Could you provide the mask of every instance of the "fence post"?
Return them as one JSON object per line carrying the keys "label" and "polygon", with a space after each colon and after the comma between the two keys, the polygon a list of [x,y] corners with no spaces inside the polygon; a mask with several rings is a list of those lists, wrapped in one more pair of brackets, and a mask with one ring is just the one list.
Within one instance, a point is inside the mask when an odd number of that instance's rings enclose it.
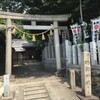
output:
{"label": "fence post", "polygon": [[83,46],[83,51],[88,51],[89,53],[89,44],[88,43],[84,43]]}
{"label": "fence post", "polygon": [[78,58],[78,63],[80,66],[81,62],[81,53],[82,53],[81,49],[80,45],[81,47],[81,44],[78,44],[77,46]]}
{"label": "fence post", "polygon": [[78,63],[77,58],[77,49],[76,45],[72,45],[72,53],[73,61],[73,65],[77,65],[77,61]]}
{"label": "fence post", "polygon": [[96,47],[96,43],[94,42],[90,42],[90,48],[91,60],[91,64],[93,65],[97,65],[97,54]]}
{"label": "fence post", "polygon": [[98,50],[98,59],[99,63],[98,61],[99,65],[100,65],[100,41],[97,42]]}
{"label": "fence post", "polygon": [[76,84],[75,79],[75,70],[73,69],[68,70],[70,71],[70,86],[72,90],[75,90],[75,82]]}
{"label": "fence post", "polygon": [[65,44],[66,54],[65,52],[66,56],[67,64],[72,64],[72,49],[71,42],[67,40],[66,39]]}

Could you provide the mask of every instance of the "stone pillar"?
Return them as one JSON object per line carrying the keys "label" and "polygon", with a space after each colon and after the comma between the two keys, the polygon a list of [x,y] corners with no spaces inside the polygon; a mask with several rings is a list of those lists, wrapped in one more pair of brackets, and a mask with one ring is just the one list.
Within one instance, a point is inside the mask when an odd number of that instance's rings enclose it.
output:
{"label": "stone pillar", "polygon": [[47,45],[44,49],[44,53],[45,57],[43,58],[47,59]]}
{"label": "stone pillar", "polygon": [[56,57],[55,54],[55,46],[53,46],[54,54],[54,59]]}
{"label": "stone pillar", "polygon": [[60,48],[60,57],[63,58],[63,48],[61,43]]}
{"label": "stone pillar", "polygon": [[100,64],[100,41],[97,42],[98,50],[98,56],[99,66]]}
{"label": "stone pillar", "polygon": [[91,64],[93,65],[97,65],[97,54],[96,47],[96,43],[94,42],[90,42],[90,48],[91,60]]}
{"label": "stone pillar", "polygon": [[49,44],[47,47],[47,58],[50,58],[50,53]]}
{"label": "stone pillar", "polygon": [[4,81],[3,79],[4,83],[3,82],[4,90],[4,94],[3,92],[4,96],[5,97],[9,97],[10,95],[10,78],[9,80],[10,76],[8,75],[4,75]]}
{"label": "stone pillar", "polygon": [[7,21],[7,25],[6,23],[7,28],[6,33],[6,63],[5,67],[6,65],[5,72],[5,73],[11,75],[12,71],[12,44],[11,46],[12,42],[11,27],[11,19],[8,18]]}
{"label": "stone pillar", "polygon": [[[58,28],[54,29],[54,40],[55,50],[55,54],[56,62],[57,70],[61,70],[61,60],[60,53],[60,49],[59,36],[58,29],[56,29]],[[53,22],[54,27],[58,27],[58,22],[56,21]]]}
{"label": "stone pillar", "polygon": [[83,52],[82,54],[82,58],[80,59],[82,59],[81,63],[82,61],[81,66],[81,79],[83,94],[86,96],[91,96],[92,95],[91,90],[91,72],[90,59],[90,53],[88,52]]}
{"label": "stone pillar", "polygon": [[70,86],[72,90],[74,90],[76,85],[74,84],[76,84],[75,79],[75,70],[74,69],[70,69]]}
{"label": "stone pillar", "polygon": [[73,65],[77,65],[77,61],[78,63],[77,58],[77,49],[76,45],[73,45],[72,48],[72,53],[73,61]]}
{"label": "stone pillar", "polygon": [[79,44],[77,45],[78,57],[78,64],[81,65],[81,53],[82,55],[81,46],[80,48],[81,44]]}
{"label": "stone pillar", "polygon": [[49,42],[48,45],[48,57],[51,58],[51,46]]}
{"label": "stone pillar", "polygon": [[31,25],[33,26],[36,26],[36,21],[31,21]]}
{"label": "stone pillar", "polygon": [[63,52],[62,50],[63,56],[64,59],[66,56],[66,52],[65,43],[64,41],[62,44]]}
{"label": "stone pillar", "polygon": [[83,51],[88,51],[89,53],[89,44],[88,43],[84,43],[83,46]]}
{"label": "stone pillar", "polygon": [[72,64],[72,50],[70,41],[66,40],[65,43],[66,56],[67,63],[66,61],[67,64]]}
{"label": "stone pillar", "polygon": [[54,57],[54,49],[52,45],[51,47],[51,53],[53,59]]}

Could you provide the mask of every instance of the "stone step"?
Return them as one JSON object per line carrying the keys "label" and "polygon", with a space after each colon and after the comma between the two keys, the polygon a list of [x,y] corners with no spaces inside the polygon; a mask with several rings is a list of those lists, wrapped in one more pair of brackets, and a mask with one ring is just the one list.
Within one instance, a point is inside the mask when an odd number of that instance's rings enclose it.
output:
{"label": "stone step", "polygon": [[25,88],[29,88],[34,87],[44,86],[46,84],[35,84],[33,85],[34,84],[25,86]]}
{"label": "stone step", "polygon": [[39,99],[34,99],[37,100],[51,100],[48,98],[41,98]]}
{"label": "stone step", "polygon": [[40,86],[38,87],[34,87],[26,88],[25,87],[24,92],[27,91],[31,91],[42,90],[46,88],[44,86]]}
{"label": "stone step", "polygon": [[28,91],[24,92],[25,97],[27,95],[32,95],[33,93],[33,95],[37,94],[41,94],[42,92],[42,94],[48,92],[44,89],[42,90],[32,91]]}
{"label": "stone step", "polygon": [[46,100],[44,99],[48,99],[48,94],[46,93],[44,94],[43,92],[43,94],[31,95],[24,96],[24,100],[36,100],[39,99],[37,100],[41,99],[39,100],[43,99]]}

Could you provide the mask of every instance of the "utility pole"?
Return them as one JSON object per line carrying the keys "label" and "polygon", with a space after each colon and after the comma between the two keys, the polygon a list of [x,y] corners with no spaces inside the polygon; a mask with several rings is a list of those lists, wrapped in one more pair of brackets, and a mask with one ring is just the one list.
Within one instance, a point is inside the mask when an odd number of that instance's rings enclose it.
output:
{"label": "utility pole", "polygon": [[80,11],[81,23],[83,22],[83,17],[82,8],[82,4],[81,0],[80,1]]}
{"label": "utility pole", "polygon": [[80,16],[82,28],[82,30],[84,34],[84,42],[88,41],[85,39],[89,38],[89,35],[87,31],[87,23],[83,21],[83,15],[82,8],[82,4],[81,0],[80,1]]}

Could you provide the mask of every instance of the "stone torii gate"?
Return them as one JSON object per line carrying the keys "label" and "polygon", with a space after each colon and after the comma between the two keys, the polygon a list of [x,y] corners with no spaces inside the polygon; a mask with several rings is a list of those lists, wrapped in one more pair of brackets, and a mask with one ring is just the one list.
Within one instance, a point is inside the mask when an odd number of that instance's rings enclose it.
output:
{"label": "stone torii gate", "polygon": [[[44,26],[40,25],[36,25],[36,22],[53,22],[53,27],[58,27],[58,22],[65,22],[67,21],[70,16],[71,18],[71,14],[61,15],[28,15],[16,13],[4,12],[1,11],[0,14],[0,18],[2,19],[6,19],[7,21],[6,20],[6,25],[3,26],[6,28],[6,55],[5,70],[5,74],[7,74],[11,75],[12,73],[12,41],[11,28],[9,27],[12,27],[12,20],[20,20],[27,21],[31,21],[31,25],[23,25],[22,27],[27,30],[46,30],[52,28],[51,25],[47,26],[48,25]],[[56,29],[58,28],[54,29],[54,42],[55,48],[56,64],[57,70],[60,70],[61,69],[61,65],[60,52],[59,38],[58,29]]]}

